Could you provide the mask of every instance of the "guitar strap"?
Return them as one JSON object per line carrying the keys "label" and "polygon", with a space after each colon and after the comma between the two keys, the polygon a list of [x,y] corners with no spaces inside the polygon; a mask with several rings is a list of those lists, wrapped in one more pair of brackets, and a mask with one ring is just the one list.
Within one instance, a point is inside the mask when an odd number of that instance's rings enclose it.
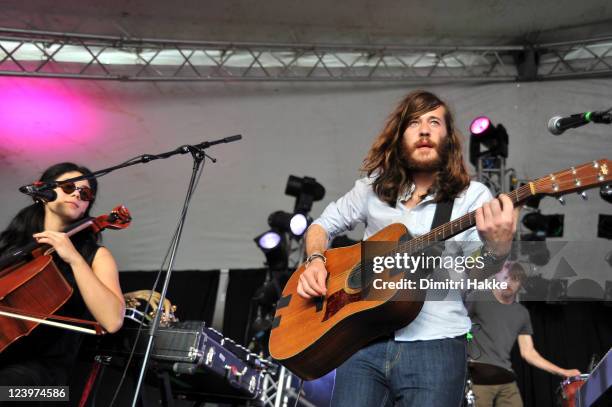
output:
{"label": "guitar strap", "polygon": [[[430,231],[431,230],[446,223],[450,221],[454,200],[450,201],[443,201],[437,203],[431,227]],[[434,257],[442,255],[445,247],[443,243],[441,244],[434,245],[424,250],[424,254],[428,256],[434,256]],[[423,267],[420,272],[426,273],[430,273],[434,271],[432,268],[427,268]]]}
{"label": "guitar strap", "polygon": [[437,203],[435,212],[430,231],[431,230],[441,225],[450,221],[454,201],[443,201]]}

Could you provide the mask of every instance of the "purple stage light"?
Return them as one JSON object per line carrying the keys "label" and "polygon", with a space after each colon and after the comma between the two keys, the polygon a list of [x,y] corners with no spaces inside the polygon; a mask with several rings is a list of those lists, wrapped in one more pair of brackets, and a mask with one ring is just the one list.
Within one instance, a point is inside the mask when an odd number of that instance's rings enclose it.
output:
{"label": "purple stage light", "polygon": [[0,81],[0,139],[3,150],[36,152],[32,159],[42,156],[46,157],[50,151],[56,151],[61,147],[63,155],[69,156],[82,145],[96,139],[101,131],[101,123],[88,96],[80,92],[80,87],[74,86],[67,81],[35,78],[16,78],[2,77]]}
{"label": "purple stage light", "polygon": [[269,250],[273,249],[279,245],[281,240],[281,236],[277,232],[269,231],[260,236],[258,240],[258,244],[261,248],[265,250]]}
{"label": "purple stage light", "polygon": [[470,129],[471,134],[475,135],[479,135],[483,133],[491,126],[491,122],[489,118],[485,116],[481,116],[476,118],[471,122]]}

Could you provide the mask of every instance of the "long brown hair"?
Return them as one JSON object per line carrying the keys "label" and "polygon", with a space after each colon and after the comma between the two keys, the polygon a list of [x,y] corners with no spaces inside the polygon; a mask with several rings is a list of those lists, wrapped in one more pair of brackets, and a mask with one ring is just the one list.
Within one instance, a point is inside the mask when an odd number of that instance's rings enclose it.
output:
{"label": "long brown hair", "polygon": [[369,176],[375,176],[373,183],[373,190],[381,200],[394,207],[400,194],[408,190],[412,182],[409,159],[405,154],[403,146],[403,135],[409,122],[441,106],[445,108],[445,117],[447,136],[444,142],[441,167],[437,174],[431,189],[428,193],[435,191],[435,201],[439,202],[453,199],[469,185],[470,179],[463,159],[460,133],[455,129],[452,115],[446,103],[433,94],[422,90],[418,90],[410,93],[402,100],[388,118],[383,129],[374,142],[363,162],[361,169]]}

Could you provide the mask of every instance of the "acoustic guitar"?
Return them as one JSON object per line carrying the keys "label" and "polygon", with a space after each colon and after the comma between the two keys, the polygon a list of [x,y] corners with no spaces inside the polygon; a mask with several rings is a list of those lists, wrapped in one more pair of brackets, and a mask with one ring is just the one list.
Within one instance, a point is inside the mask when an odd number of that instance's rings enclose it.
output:
{"label": "acoustic guitar", "polygon": [[[321,377],[338,366],[361,348],[377,338],[390,335],[395,331],[406,326],[416,318],[422,307],[425,293],[421,290],[389,289],[372,289],[373,279],[364,279],[362,272],[362,242],[352,246],[327,250],[325,255],[327,259],[326,268],[328,272],[327,296],[305,300],[297,294],[298,280],[305,267],[303,263],[290,277],[277,304],[269,342],[270,355],[301,378],[309,380]],[[508,194],[516,207],[529,198],[540,195],[559,196],[572,192],[577,192],[612,182],[608,159],[602,159],[561,171],[525,184]],[[366,242],[388,242],[396,253],[417,253],[475,226],[475,210],[438,227],[423,235],[412,238],[404,225],[397,223],[388,226],[369,238]],[[394,270],[385,270],[375,277],[391,282],[419,274],[398,273]]]}

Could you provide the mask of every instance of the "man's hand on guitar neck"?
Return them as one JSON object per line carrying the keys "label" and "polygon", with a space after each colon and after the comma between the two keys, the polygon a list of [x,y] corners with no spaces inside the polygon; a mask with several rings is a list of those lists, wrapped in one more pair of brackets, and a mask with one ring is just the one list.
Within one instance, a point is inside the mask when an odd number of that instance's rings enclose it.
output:
{"label": "man's hand on guitar neck", "polygon": [[492,200],[476,210],[476,227],[487,247],[493,251],[497,257],[503,257],[507,255],[511,248],[513,238],[516,231],[517,222],[519,214],[519,207],[515,208],[510,198],[504,194],[500,194],[499,197]]}

